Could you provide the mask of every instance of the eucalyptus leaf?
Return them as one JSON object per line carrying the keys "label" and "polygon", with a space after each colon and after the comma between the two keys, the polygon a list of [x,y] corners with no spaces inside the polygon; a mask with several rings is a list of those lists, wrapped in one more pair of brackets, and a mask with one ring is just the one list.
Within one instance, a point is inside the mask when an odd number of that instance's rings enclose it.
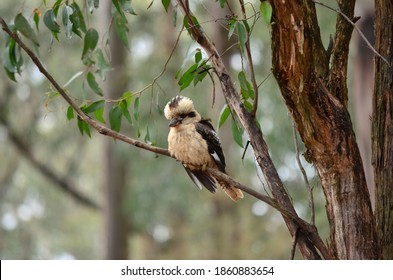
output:
{"label": "eucalyptus leaf", "polygon": [[15,27],[19,32],[32,41],[35,45],[39,46],[38,38],[37,37],[33,29],[30,25],[26,18],[24,17],[22,13],[19,13],[15,18]]}

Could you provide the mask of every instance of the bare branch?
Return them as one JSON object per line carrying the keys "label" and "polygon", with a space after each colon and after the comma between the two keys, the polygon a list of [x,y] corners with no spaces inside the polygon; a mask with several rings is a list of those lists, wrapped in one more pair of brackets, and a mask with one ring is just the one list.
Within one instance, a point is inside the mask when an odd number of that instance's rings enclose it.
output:
{"label": "bare branch", "polygon": [[374,54],[383,60],[389,67],[391,66],[387,59],[383,57],[380,53],[378,53],[366,37],[362,32],[357,26],[354,21],[353,21],[339,9],[335,9],[323,3],[313,0],[312,0],[313,2],[322,6],[339,14],[347,21],[352,25],[362,38],[370,49],[372,50]]}
{"label": "bare branch", "polygon": [[303,177],[304,181],[305,181],[309,196],[309,206],[311,214],[310,223],[315,226],[315,209],[314,204],[313,189],[309,183],[306,172],[301,162],[300,158],[300,154],[298,144],[299,146],[296,131],[295,124],[293,121],[293,135],[295,148],[296,156],[296,160]]}

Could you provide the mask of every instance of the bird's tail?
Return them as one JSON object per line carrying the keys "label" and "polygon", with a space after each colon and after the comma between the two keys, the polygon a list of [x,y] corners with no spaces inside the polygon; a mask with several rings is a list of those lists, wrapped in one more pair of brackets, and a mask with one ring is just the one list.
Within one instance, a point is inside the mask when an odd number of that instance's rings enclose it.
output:
{"label": "bird's tail", "polygon": [[231,186],[226,183],[221,181],[222,182],[219,182],[220,185],[223,190],[232,200],[236,202],[244,197],[243,192],[239,189],[235,187]]}

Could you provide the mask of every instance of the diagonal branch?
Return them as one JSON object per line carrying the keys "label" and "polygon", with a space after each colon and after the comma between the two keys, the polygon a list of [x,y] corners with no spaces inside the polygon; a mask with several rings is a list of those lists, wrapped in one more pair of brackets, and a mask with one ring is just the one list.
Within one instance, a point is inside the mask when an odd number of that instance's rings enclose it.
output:
{"label": "diagonal branch", "polygon": [[28,55],[32,60],[42,74],[46,77],[59,93],[65,100],[75,111],[80,118],[96,130],[101,134],[111,137],[132,145],[155,153],[164,155],[169,156],[169,152],[165,149],[153,146],[131,138],[124,135],[108,128],[102,125],[84,113],[72,99],[65,91],[50,74],[44,67],[38,58],[33,52],[19,37],[16,33],[11,31],[6,23],[3,18],[0,17],[0,23],[3,29]]}
{"label": "diagonal branch", "polygon": [[42,174],[52,181],[56,183],[56,186],[60,186],[58,187],[83,205],[91,208],[97,210],[101,210],[101,206],[91,199],[78,191],[75,185],[65,178],[60,176],[53,171],[50,167],[37,159],[32,153],[28,145],[26,145],[19,135],[16,134],[10,127],[8,123],[4,118],[0,118],[0,123],[4,125],[7,129],[8,136],[13,144],[26,159],[31,162],[33,166],[39,170]]}
{"label": "diagonal branch", "polygon": [[[178,3],[181,8],[185,18],[190,26],[189,33],[192,37],[206,52],[212,59],[212,63],[216,73],[221,83],[224,95],[230,108],[237,113],[240,121],[250,137],[250,142],[254,150],[254,154],[273,196],[279,204],[282,210],[286,211],[295,217],[297,216],[296,212],[281,180],[270,156],[268,148],[261,131],[252,115],[247,110],[242,102],[239,94],[234,87],[234,84],[223,62],[214,45],[205,34],[200,25],[195,25],[192,20],[193,16],[185,1],[177,0]],[[302,232],[299,235],[299,247],[302,254],[306,259],[319,259],[321,258],[316,249],[317,244],[314,243],[306,233]],[[294,236],[297,229],[297,224],[282,213],[285,222],[291,235]],[[320,251],[325,259],[332,258],[328,250]]]}

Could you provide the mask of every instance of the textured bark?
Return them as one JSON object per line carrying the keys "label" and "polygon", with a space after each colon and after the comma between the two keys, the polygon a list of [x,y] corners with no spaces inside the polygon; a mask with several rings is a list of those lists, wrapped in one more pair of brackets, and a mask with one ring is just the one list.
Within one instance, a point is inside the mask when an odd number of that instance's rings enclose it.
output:
{"label": "textured bark", "polygon": [[[337,31],[332,51],[332,64],[329,70],[328,59],[321,41],[316,15],[315,4],[311,1],[290,1],[272,0],[273,13],[272,36],[273,72],[277,80],[286,104],[307,149],[310,157],[318,171],[326,199],[326,206],[331,233],[330,238],[330,247],[333,255],[339,259],[373,259],[378,258],[376,239],[373,216],[359,150],[357,146],[350,117],[347,108],[347,89],[346,84],[348,49],[352,28],[348,22],[342,20],[339,14],[336,26]],[[354,1],[339,1],[340,8],[347,16],[352,17]]]}
{"label": "textured bark", "polygon": [[[393,69],[376,56],[375,61],[375,84],[373,100],[373,122],[372,127],[373,143],[373,161],[376,189],[376,214],[377,231],[379,243],[382,253],[383,259],[393,259]],[[389,61],[391,66],[393,63],[393,5],[392,1],[378,0],[375,3],[376,12],[375,23],[375,47],[377,51]]]}

